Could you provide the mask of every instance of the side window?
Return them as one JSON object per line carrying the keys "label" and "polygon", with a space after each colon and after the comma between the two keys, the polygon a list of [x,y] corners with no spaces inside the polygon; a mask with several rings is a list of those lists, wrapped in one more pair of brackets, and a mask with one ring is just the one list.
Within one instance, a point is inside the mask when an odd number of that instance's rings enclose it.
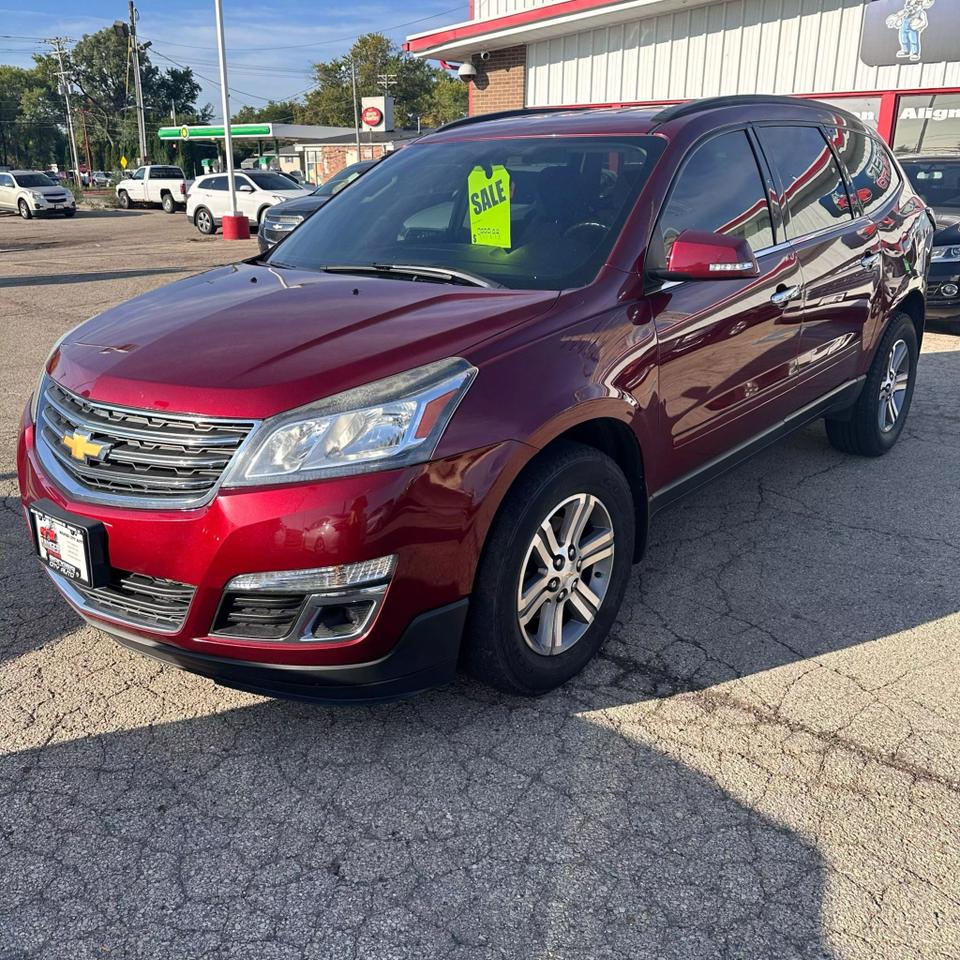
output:
{"label": "side window", "polygon": [[685,230],[707,231],[745,239],[755,252],[774,244],[771,216],[761,175],[750,143],[744,131],[735,131],[714,137],[698,147],[683,167],[658,222],[657,237],[662,244],[660,255],[653,253],[654,263],[661,256],[663,264],[667,263],[674,240]]}
{"label": "side window", "polygon": [[854,216],[841,172],[823,135],[818,128],[805,126],[761,126],[758,130],[764,150],[772,167],[778,171],[784,192],[780,202],[789,212],[788,232],[793,239],[841,224]]}
{"label": "side window", "polygon": [[204,188],[208,190],[223,191],[227,191],[227,180],[226,176],[219,176],[208,179],[204,184]]}
{"label": "side window", "polygon": [[138,168],[134,173],[132,179],[137,180],[143,180],[145,177],[145,168]]}
{"label": "side window", "polygon": [[885,147],[875,137],[856,131],[844,131],[846,144],[842,157],[852,180],[854,191],[867,214],[873,214],[895,193],[900,184],[900,178]]}
{"label": "side window", "polygon": [[[234,175],[234,187],[236,191],[243,186],[248,186],[256,190],[256,185],[251,182],[249,178],[239,175]],[[224,178],[224,189],[226,189],[226,178]]]}
{"label": "side window", "polygon": [[8,175],[4,174],[0,174],[0,187],[14,187],[13,178]]}

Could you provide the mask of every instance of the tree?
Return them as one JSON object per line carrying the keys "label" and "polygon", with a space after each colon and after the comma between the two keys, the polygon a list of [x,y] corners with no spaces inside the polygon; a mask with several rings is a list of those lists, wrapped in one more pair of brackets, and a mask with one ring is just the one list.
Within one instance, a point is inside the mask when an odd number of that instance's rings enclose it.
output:
{"label": "tree", "polygon": [[[74,100],[79,128],[81,113],[87,131],[95,166],[115,168],[121,153],[139,153],[135,101],[135,84],[129,40],[122,32],[109,27],[95,33],[83,36],[65,58],[65,68],[78,93]],[[163,72],[151,62],[148,51],[140,55],[141,79],[148,136],[148,151],[156,157],[171,152],[156,139],[156,128],[171,121],[171,111],[176,111],[178,122],[191,124],[204,115],[209,116],[209,108],[198,110],[196,102],[201,90],[190,68],[171,68]],[[35,56],[38,72],[56,87],[55,77],[59,67],[56,55]]]}
{"label": "tree", "polygon": [[232,123],[248,123],[265,122],[288,123],[300,123],[304,107],[299,101],[291,100],[284,101],[270,101],[262,107],[244,106],[232,118]]}
{"label": "tree", "polygon": [[61,162],[65,153],[66,140],[61,125],[63,121],[63,102],[56,89],[38,69],[28,69],[12,66],[0,66],[0,163],[11,166],[47,168],[52,162]]}
{"label": "tree", "polygon": [[385,34],[371,33],[358,38],[346,56],[313,65],[317,88],[307,95],[302,115],[303,122],[336,126],[354,126],[354,107],[351,73],[351,62],[356,65],[357,97],[381,95],[384,91],[383,77],[393,80],[388,89],[395,101],[395,122],[398,127],[414,126],[418,117],[427,125],[438,124],[465,114],[467,109],[466,89],[451,79],[446,71],[433,67],[425,61],[407,56]]}

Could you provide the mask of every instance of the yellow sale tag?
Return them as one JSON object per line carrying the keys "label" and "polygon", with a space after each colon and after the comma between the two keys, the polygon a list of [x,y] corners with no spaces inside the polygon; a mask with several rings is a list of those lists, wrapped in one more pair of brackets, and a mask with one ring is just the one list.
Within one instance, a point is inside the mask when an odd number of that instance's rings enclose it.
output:
{"label": "yellow sale tag", "polygon": [[494,165],[490,177],[481,166],[475,167],[468,176],[471,239],[473,244],[509,248],[511,244],[510,189],[510,175],[503,165]]}

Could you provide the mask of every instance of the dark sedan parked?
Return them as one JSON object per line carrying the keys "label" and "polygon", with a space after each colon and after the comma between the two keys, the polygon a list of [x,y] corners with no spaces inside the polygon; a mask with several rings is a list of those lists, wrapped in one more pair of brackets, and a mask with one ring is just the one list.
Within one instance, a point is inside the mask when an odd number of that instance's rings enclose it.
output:
{"label": "dark sedan parked", "polygon": [[282,239],[304,220],[329,201],[333,196],[379,161],[371,160],[357,163],[346,167],[325,182],[310,195],[281,203],[265,211],[258,233],[258,242],[261,253],[265,253],[277,242]]}
{"label": "dark sedan parked", "polygon": [[903,158],[902,165],[913,186],[935,213],[936,225],[927,289],[927,315],[930,319],[960,323],[960,155],[941,157]]}

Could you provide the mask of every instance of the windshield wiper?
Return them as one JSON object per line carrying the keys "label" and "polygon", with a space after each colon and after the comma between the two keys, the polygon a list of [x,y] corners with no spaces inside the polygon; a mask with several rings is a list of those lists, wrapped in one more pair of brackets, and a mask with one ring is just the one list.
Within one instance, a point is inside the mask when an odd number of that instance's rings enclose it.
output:
{"label": "windshield wiper", "polygon": [[414,279],[420,277],[432,281],[488,288],[503,287],[498,283],[469,272],[445,267],[375,263],[354,265],[344,264],[333,264],[322,267],[325,273],[362,273],[405,276]]}

